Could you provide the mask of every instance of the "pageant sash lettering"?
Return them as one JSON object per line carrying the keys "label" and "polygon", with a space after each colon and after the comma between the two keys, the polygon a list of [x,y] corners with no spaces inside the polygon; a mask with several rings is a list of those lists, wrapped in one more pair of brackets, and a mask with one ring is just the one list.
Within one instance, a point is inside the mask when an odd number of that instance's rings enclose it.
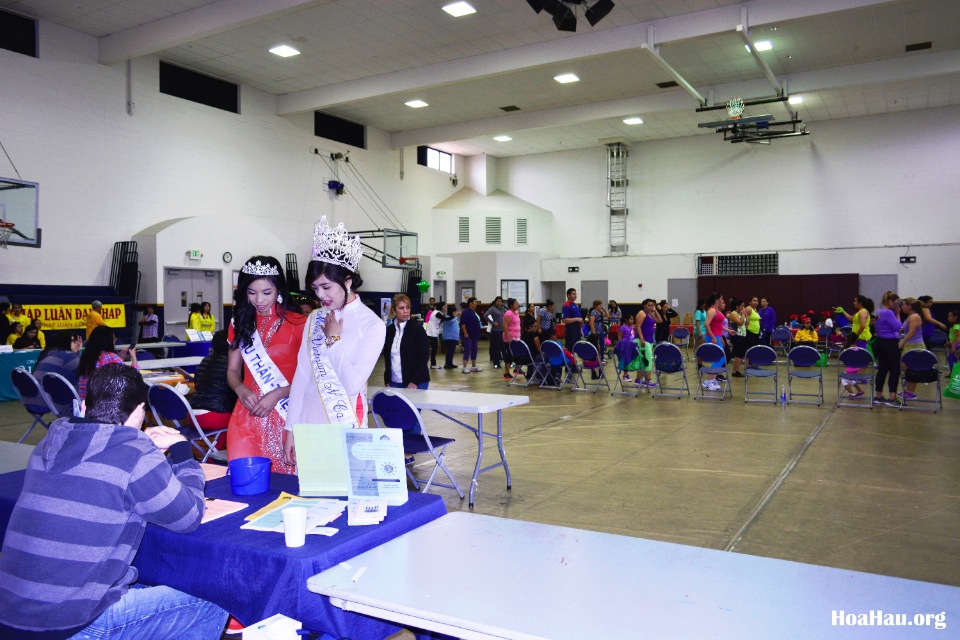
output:
{"label": "pageant sash lettering", "polygon": [[[289,386],[289,383],[276,365],[269,356],[257,331],[253,331],[251,335],[251,345],[241,350],[242,356],[261,391],[261,397],[273,390]],[[288,398],[283,398],[276,404],[275,409],[284,421],[286,421],[288,406]]]}
{"label": "pageant sash lettering", "polygon": [[350,424],[354,427],[358,426],[356,410],[334,369],[327,353],[326,338],[323,329],[327,313],[322,309],[314,312],[314,317],[310,327],[309,346],[315,382],[327,413],[328,420],[332,423]]}

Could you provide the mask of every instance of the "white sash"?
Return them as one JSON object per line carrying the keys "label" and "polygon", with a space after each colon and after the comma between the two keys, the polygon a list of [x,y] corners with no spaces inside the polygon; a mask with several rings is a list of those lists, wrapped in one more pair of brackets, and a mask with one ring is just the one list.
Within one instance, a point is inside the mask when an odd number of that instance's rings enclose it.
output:
{"label": "white sash", "polygon": [[314,314],[314,320],[311,324],[308,340],[315,381],[320,396],[326,410],[328,420],[332,423],[350,424],[355,427],[359,426],[356,413],[356,407],[352,405],[350,398],[339,379],[327,354],[326,337],[322,329],[329,311],[318,309]]}
{"label": "white sash", "polygon": [[[273,390],[289,386],[289,383],[276,365],[268,355],[256,328],[251,335],[251,345],[241,350],[241,354],[248,368],[251,372],[261,392],[261,397]],[[288,398],[284,397],[276,404],[275,409],[286,423],[288,405]]]}

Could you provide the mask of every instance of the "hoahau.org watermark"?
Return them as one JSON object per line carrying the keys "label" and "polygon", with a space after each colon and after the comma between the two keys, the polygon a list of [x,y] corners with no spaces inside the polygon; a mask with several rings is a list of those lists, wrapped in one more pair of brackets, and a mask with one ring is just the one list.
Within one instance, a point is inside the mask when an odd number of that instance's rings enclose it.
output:
{"label": "hoahau.org watermark", "polygon": [[831,620],[832,626],[932,626],[936,629],[941,630],[947,627],[945,610],[939,613],[917,613],[912,615],[904,613],[888,613],[881,610],[873,610],[861,613],[849,613],[842,610],[832,610]]}

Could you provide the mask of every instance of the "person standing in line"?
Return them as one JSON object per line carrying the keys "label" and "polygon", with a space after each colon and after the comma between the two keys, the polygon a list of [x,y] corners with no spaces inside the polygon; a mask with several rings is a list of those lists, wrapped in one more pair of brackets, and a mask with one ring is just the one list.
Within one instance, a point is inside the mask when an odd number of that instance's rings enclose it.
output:
{"label": "person standing in line", "polygon": [[[476,312],[477,300],[474,296],[467,300],[466,307],[461,310],[460,323],[464,352],[462,373],[466,374],[482,372],[481,368],[477,366],[476,361],[481,330],[481,321],[479,316]],[[467,367],[469,362],[471,366]]]}
{"label": "person standing in line", "polygon": [[548,298],[544,306],[540,308],[537,315],[540,323],[540,330],[541,332],[555,329],[556,322],[554,314],[554,308],[555,304],[553,300],[549,299]]}
{"label": "person standing in line", "polygon": [[[874,326],[876,337],[874,342],[873,349],[877,364],[875,393],[874,402],[899,407],[896,395],[900,372],[899,365],[900,358],[899,335],[902,327],[902,323],[899,316],[900,310],[898,295],[891,291],[886,291],[881,300],[881,308]],[[887,383],[888,397],[883,398],[883,389],[885,381]]]}
{"label": "person standing in line", "polygon": [[[760,335],[760,343],[771,347],[771,337],[773,332],[776,327],[777,318],[775,310],[769,304],[767,298],[760,298],[759,303]],[[814,314],[808,314],[812,321]]]}
{"label": "person standing in line", "polygon": [[444,369],[455,369],[458,367],[454,363],[454,358],[460,335],[459,320],[459,313],[455,305],[448,303],[446,314],[441,317],[441,327],[445,353],[445,360]]}
{"label": "person standing in line", "polygon": [[676,311],[672,309],[666,300],[661,300],[657,305],[657,310],[660,319],[657,321],[655,335],[656,343],[669,342],[670,336],[670,328],[672,319],[679,315]]}
{"label": "person standing in line", "polygon": [[411,317],[411,302],[407,295],[400,293],[392,298],[391,313],[393,320],[387,328],[382,352],[384,359],[384,385],[395,388],[427,389],[429,385],[429,369],[427,364],[429,347],[427,336],[422,324]]}
{"label": "person standing in line", "polygon": [[513,378],[510,372],[510,368],[513,361],[512,353],[509,347],[511,341],[520,339],[521,331],[521,321],[518,313],[519,309],[519,301],[514,298],[508,298],[506,305],[506,310],[503,314],[503,323],[504,355],[506,370],[503,377],[508,380]]}
{"label": "person standing in line", "polygon": [[[902,310],[904,318],[901,328],[903,335],[898,344],[899,348],[904,352],[912,350],[921,350],[925,348],[922,333],[922,310],[925,304],[916,299],[909,297],[903,300]],[[915,391],[917,382],[905,382],[905,389],[901,396],[903,400],[913,400],[917,398]],[[902,372],[906,375],[906,367],[901,365]]]}
{"label": "person standing in line", "polygon": [[503,300],[501,296],[497,296],[488,308],[483,317],[489,327],[489,353],[494,369],[500,369],[500,364],[502,358],[509,362],[509,357],[504,357],[505,353],[503,339],[504,332],[503,317]]}
{"label": "person standing in line", "polygon": [[139,321],[140,328],[140,343],[146,343],[159,342],[159,320],[152,306],[147,306]]}
{"label": "person standing in line", "polygon": [[442,312],[443,302],[439,303],[433,303],[429,309],[424,327],[428,338],[430,353],[430,369],[441,369],[442,365],[437,365],[436,357],[439,349],[439,341],[441,333],[441,325],[443,316]]}
{"label": "person standing in line", "polygon": [[89,340],[91,335],[96,328],[100,326],[105,326],[106,324],[101,314],[102,306],[102,302],[98,300],[94,300],[91,304],[91,311],[87,313],[86,324],[86,332],[85,339]]}
{"label": "person standing in line", "polygon": [[934,302],[932,297],[927,295],[917,297],[917,300],[922,304],[919,312],[923,321],[922,330],[923,341],[926,349],[930,350],[930,339],[937,328],[945,332],[948,330],[948,327],[933,317],[931,311]]}
{"label": "person standing in line", "polygon": [[582,336],[582,326],[584,322],[583,316],[580,307],[576,302],[577,298],[577,290],[574,288],[569,288],[566,292],[567,299],[561,310],[562,322],[565,326],[565,346],[567,350],[572,352],[574,344],[580,340]]}
{"label": "person standing in line", "polygon": [[[723,336],[724,332],[723,298],[722,294],[713,293],[705,299],[704,305],[706,314],[705,323],[706,334],[705,342],[716,344],[725,353]],[[720,391],[721,389],[714,373],[706,376],[701,386],[709,391]],[[721,366],[727,360],[724,355],[715,366]]]}
{"label": "person standing in line", "polygon": [[653,348],[655,340],[656,323],[661,319],[656,307],[656,302],[652,299],[647,299],[642,302],[642,307],[636,316],[635,322],[636,328],[636,338],[639,342],[640,351],[642,355],[642,365],[643,381],[638,373],[636,379],[636,385],[654,388],[658,385],[651,379],[653,368]]}
{"label": "person standing in line", "polygon": [[694,343],[695,347],[704,342],[704,339],[706,335],[705,323],[706,313],[704,309],[704,299],[698,299],[693,318],[694,322]]}

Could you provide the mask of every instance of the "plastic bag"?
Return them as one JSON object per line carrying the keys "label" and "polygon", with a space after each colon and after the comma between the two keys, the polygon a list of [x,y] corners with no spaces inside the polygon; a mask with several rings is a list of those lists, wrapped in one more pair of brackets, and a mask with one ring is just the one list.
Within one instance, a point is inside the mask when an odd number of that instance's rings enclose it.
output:
{"label": "plastic bag", "polygon": [[943,392],[944,396],[955,399],[960,399],[960,362],[953,364],[950,381],[947,387]]}

